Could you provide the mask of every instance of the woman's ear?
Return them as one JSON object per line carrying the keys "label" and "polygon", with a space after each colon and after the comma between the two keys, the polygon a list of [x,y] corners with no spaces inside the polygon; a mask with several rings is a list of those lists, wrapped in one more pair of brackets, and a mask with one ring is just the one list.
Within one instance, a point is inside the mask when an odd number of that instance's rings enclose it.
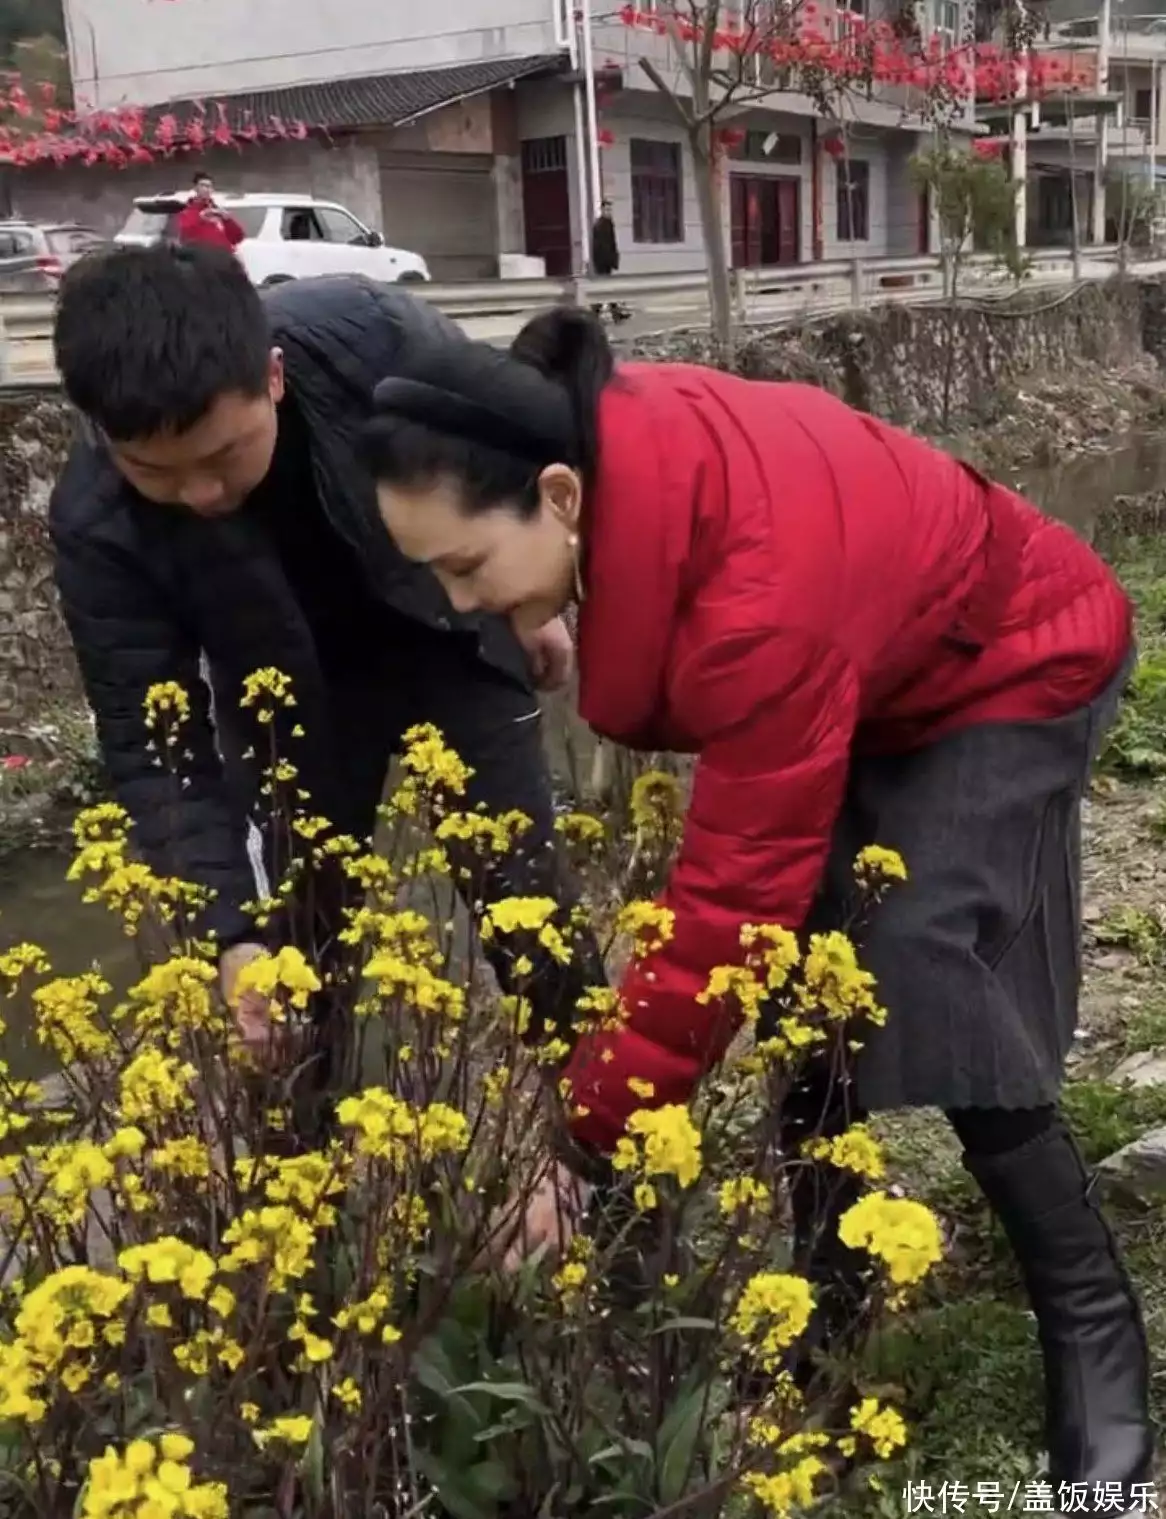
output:
{"label": "woman's ear", "polygon": [[578,531],[582,505],[582,480],[578,471],[563,463],[555,463],[544,468],[539,475],[538,484],[541,505],[571,531]]}

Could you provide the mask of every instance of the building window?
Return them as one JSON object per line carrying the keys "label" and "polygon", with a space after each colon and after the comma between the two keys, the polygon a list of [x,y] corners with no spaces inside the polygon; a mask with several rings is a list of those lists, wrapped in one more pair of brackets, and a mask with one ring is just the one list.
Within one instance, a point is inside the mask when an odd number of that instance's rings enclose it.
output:
{"label": "building window", "polygon": [[870,164],[862,160],[840,160],[837,166],[836,195],[837,235],[839,240],[845,242],[869,240],[870,180]]}
{"label": "building window", "polygon": [[934,0],[933,13],[932,36],[937,40],[944,51],[954,50],[959,42],[961,15],[960,0]]}
{"label": "building window", "polygon": [[1133,121],[1148,122],[1152,119],[1152,104],[1151,89],[1139,89],[1134,92],[1134,98]]}
{"label": "building window", "polygon": [[638,243],[678,243],[684,240],[683,201],[680,144],[673,142],[639,139],[630,139],[630,155],[633,221],[633,240]]}
{"label": "building window", "polygon": [[802,139],[798,134],[749,129],[741,142],[730,148],[729,155],[733,161],[787,165],[799,165],[802,161]]}

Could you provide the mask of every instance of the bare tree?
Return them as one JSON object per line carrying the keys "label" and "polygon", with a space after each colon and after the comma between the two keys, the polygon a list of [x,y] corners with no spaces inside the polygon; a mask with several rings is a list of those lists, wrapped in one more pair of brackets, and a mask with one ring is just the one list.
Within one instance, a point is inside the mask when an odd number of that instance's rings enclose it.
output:
{"label": "bare tree", "polygon": [[[871,96],[876,78],[907,74],[902,62],[909,56],[923,57],[923,44],[916,25],[869,27],[843,10],[826,20],[826,31],[813,22],[816,10],[813,0],[733,0],[728,8],[717,0],[661,0],[654,14],[643,18],[668,37],[676,69],[671,79],[652,58],[642,58],[639,65],[665,99],[683,130],[691,155],[708,270],[713,341],[725,359],[731,355],[733,343],[732,291],[726,246],[720,176],[728,124],[779,91],[794,91],[810,97],[823,117],[840,121],[846,95]],[[924,84],[920,107],[931,110],[950,90],[939,77],[932,85]],[[636,25],[640,14],[632,11],[628,24]]]}

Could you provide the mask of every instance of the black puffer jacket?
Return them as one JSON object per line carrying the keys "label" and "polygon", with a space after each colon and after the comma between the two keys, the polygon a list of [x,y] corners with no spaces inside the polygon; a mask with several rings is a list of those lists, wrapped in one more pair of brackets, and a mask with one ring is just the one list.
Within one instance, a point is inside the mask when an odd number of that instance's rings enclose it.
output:
{"label": "black puffer jacket", "polygon": [[[226,944],[255,932],[241,905],[256,893],[245,845],[247,819],[225,782],[199,669],[200,652],[208,657],[219,712],[236,712],[242,679],[256,668],[275,666],[292,676],[307,747],[296,757],[317,810],[334,817],[344,813],[329,752],[329,695],[309,629],[274,548],[246,512],[211,521],[145,501],[126,483],[100,445],[79,440],[70,455],[49,507],[58,586],[115,793],[134,819],[142,853],[157,867],[212,888],[217,895],[204,926]],[[505,623],[457,617],[435,578],[399,555],[377,516],[372,485],[355,460],[354,443],[376,382],[393,370],[402,346],[458,336],[457,329],[431,307],[401,291],[352,277],[289,282],[266,294],[274,342],[283,349],[289,386],[309,433],[316,489],[331,523],[354,547],[378,595],[395,610],[429,627],[462,630],[479,638],[482,658],[526,684],[526,660]],[[176,680],[190,692],[194,709],[187,733],[181,796],[148,749],[142,702],[151,683]]]}

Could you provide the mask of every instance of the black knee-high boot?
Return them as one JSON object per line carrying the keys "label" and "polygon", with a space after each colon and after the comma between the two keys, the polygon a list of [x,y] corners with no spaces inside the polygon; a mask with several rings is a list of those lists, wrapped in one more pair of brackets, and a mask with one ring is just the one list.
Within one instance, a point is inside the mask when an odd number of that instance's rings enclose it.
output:
{"label": "black knee-high boot", "polygon": [[1010,1152],[985,1155],[965,1153],[964,1163],[979,1184],[1015,1250],[1036,1318],[1044,1361],[1049,1478],[1055,1489],[1088,1485],[1091,1505],[1096,1484],[1121,1484],[1129,1507],[1145,1497],[1153,1466],[1153,1431],[1149,1411],[1149,1355],[1140,1309],[1113,1236],[1093,1195],[1093,1181],[1064,1122],[1054,1115],[1042,1134]]}

